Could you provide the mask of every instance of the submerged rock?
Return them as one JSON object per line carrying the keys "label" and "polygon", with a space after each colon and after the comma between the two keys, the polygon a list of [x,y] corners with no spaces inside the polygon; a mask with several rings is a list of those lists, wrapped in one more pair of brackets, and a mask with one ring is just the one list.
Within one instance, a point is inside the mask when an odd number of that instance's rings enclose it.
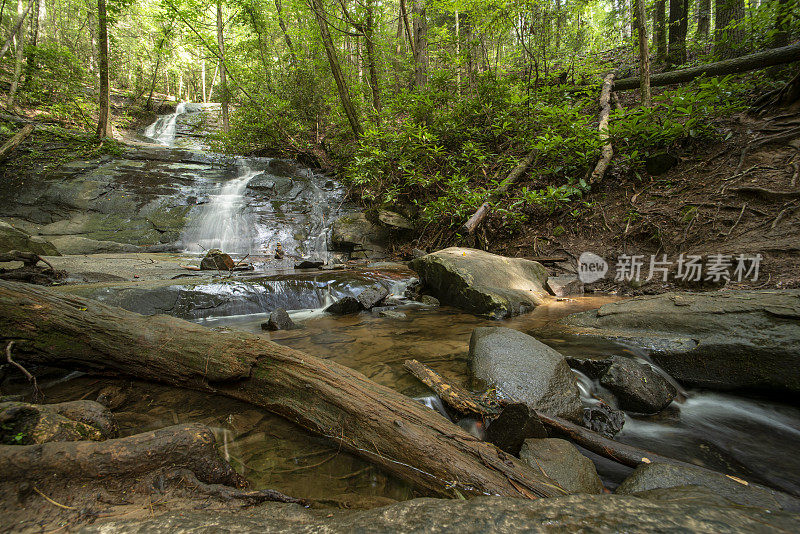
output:
{"label": "submerged rock", "polygon": [[402,312],[391,310],[382,310],[377,314],[381,317],[393,319],[406,319],[407,315]]}
{"label": "submerged rock", "polygon": [[762,507],[773,510],[781,510],[800,512],[800,500],[787,494],[734,477],[698,468],[661,463],[653,463],[639,465],[634,471],[616,490],[616,494],[631,494],[656,489],[690,485],[707,487],[718,495],[738,505]]}
{"label": "submerged rock", "polygon": [[603,486],[592,461],[580,453],[576,447],[571,443],[562,439],[552,438],[545,439],[526,439],[521,449],[520,458],[536,470],[543,472],[570,493],[581,493],[598,494],[603,492]]}
{"label": "submerged rock", "polygon": [[527,404],[530,408],[578,422],[582,420],[582,408],[574,375],[561,354],[532,337],[521,332],[503,327],[479,327],[474,330],[470,339],[469,364],[474,375],[497,389],[498,394],[502,397]]}
{"label": "submerged rock", "polygon": [[374,307],[385,298],[389,295],[389,291],[383,284],[377,283],[365,289],[356,297],[362,308],[368,310]]}
{"label": "submerged rock", "polygon": [[529,407],[521,403],[514,403],[505,407],[499,416],[488,427],[485,434],[485,440],[495,445],[502,450],[518,457],[525,440],[531,438],[547,438],[546,430],[536,414],[531,414]]}
{"label": "submerged rock", "polygon": [[615,395],[621,408],[625,410],[647,414],[658,413],[669,405],[675,397],[677,392],[674,386],[649,365],[640,363],[631,358],[612,356],[610,365],[600,379],[600,383]]}
{"label": "submerged rock", "polygon": [[324,311],[334,315],[344,315],[357,313],[362,310],[361,304],[357,298],[350,296],[346,296],[327,307]]}
{"label": "submerged rock", "polygon": [[640,297],[605,305],[597,310],[575,314],[561,321],[574,333],[622,340],[649,351],[652,361],[681,383],[717,389],[757,388],[772,393],[800,392],[800,373],[786,372],[797,366],[800,349],[800,289],[787,290],[735,291],[704,293],[668,293],[656,296]]}
{"label": "submerged rock", "polygon": [[234,269],[235,263],[229,255],[218,249],[213,249],[208,251],[204,258],[201,261],[200,269],[205,270],[224,270],[228,271]]}
{"label": "submerged rock", "polygon": [[61,254],[52,243],[36,236],[32,236],[26,232],[16,228],[7,222],[0,220],[0,253],[14,250],[22,252],[28,252],[43,256],[57,256]]}
{"label": "submerged rock", "polygon": [[8,445],[21,445],[40,444],[50,442],[77,441],[90,440],[99,441],[117,436],[117,426],[114,417],[107,408],[95,402],[85,400],[53,404],[32,404],[21,402],[8,402],[0,403],[0,443]]}
{"label": "submerged rock", "polygon": [[540,263],[518,258],[509,258],[474,249],[453,247],[415,259],[410,263],[410,267],[419,274],[423,284],[443,303],[462,308],[472,313],[497,318],[507,317],[528,311],[543,302],[547,297],[544,285],[547,279],[547,271]]}
{"label": "submerged rock", "polygon": [[649,500],[627,495],[569,495],[563,497],[532,500],[503,497],[477,497],[469,500],[421,498],[364,511],[323,510],[305,509],[298,505],[267,503],[234,513],[190,510],[174,511],[154,518],[118,519],[87,525],[80,531],[86,533],[121,534],[126,533],[171,534],[225,532],[321,532],[342,533],[361,532],[394,534],[399,532],[410,533],[456,532],[465,534],[537,532],[642,532],[679,533],[690,532],[712,534],[751,532],[795,531],[800,516],[782,512],[770,512],[762,509],[735,505],[722,505],[697,498],[688,502],[678,501]]}
{"label": "submerged rock", "polygon": [[286,310],[281,308],[271,312],[267,321],[261,324],[261,328],[265,330],[275,331],[278,330],[290,330],[299,328],[297,324],[293,322]]}

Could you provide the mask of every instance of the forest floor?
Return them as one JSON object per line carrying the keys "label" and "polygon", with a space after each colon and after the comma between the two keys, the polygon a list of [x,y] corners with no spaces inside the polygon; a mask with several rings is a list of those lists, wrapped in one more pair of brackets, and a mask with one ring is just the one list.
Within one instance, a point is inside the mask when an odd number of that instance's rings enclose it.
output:
{"label": "forest floor", "polygon": [[[662,175],[631,179],[625,169],[610,169],[603,180],[586,198],[588,205],[577,219],[568,211],[549,214],[543,210],[540,216],[513,236],[489,240],[489,251],[511,256],[535,257],[546,256],[570,256],[574,261],[585,251],[594,252],[609,261],[609,272],[614,273],[612,261],[623,255],[644,255],[643,280],[649,267],[650,256],[667,254],[667,261],[676,262],[681,253],[703,256],[705,262],[710,254],[762,254],[758,280],[731,281],[727,286],[741,288],[800,288],[800,272],[797,268],[800,250],[800,109],[796,108],[759,119],[743,113],[725,121],[722,130],[731,134],[726,140],[692,147],[679,154],[677,165]],[[615,290],[624,294],[660,293],[680,286],[674,282],[616,283],[611,275],[603,282],[594,285],[600,290]],[[704,284],[691,284],[693,289],[700,289]]]}

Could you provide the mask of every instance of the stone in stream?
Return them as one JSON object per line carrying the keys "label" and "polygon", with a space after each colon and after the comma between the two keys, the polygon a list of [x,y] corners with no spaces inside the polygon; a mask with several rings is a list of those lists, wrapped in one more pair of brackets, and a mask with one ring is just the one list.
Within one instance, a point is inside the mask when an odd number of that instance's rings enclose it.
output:
{"label": "stone in stream", "polygon": [[526,439],[521,450],[519,457],[534,469],[544,473],[556,482],[564,489],[570,493],[579,493],[598,494],[603,493],[603,485],[591,460],[580,453],[574,445],[566,440],[553,438],[545,439]]}
{"label": "stone in stream", "polygon": [[365,289],[356,297],[362,308],[368,310],[374,307],[385,298],[389,295],[389,291],[383,284],[377,283]]}
{"label": "stone in stream", "polygon": [[563,297],[571,295],[582,295],[584,292],[584,288],[583,284],[576,275],[564,274],[565,275],[547,277],[547,287],[552,294],[557,297]]}
{"label": "stone in stream", "polygon": [[357,298],[350,296],[346,296],[328,306],[324,311],[334,315],[344,315],[358,313],[362,308],[360,303]]}
{"label": "stone in stream", "polygon": [[640,363],[630,357],[612,356],[610,366],[600,378],[600,383],[615,395],[621,408],[627,411],[649,414],[660,412],[671,403],[677,392],[674,386],[649,365]]}
{"label": "stone in stream", "polygon": [[52,243],[36,236],[32,236],[26,232],[15,227],[4,221],[0,220],[0,253],[14,250],[22,252],[28,252],[43,256],[58,256],[61,254]]}
{"label": "stone in stream", "polygon": [[570,333],[621,340],[647,350],[652,361],[680,383],[714,389],[755,389],[775,394],[800,392],[800,373],[786,371],[796,368],[800,351],[800,289],[787,290],[733,291],[698,293],[667,293],[656,296],[639,297],[604,305],[600,309],[572,315],[562,321]]}
{"label": "stone in stream", "polygon": [[781,510],[800,512],[800,500],[790,495],[742,479],[696,467],[675,465],[663,463],[653,463],[649,464],[640,464],[634,471],[616,490],[616,494],[631,494],[656,489],[683,486],[702,486],[710,489],[721,497],[740,505],[761,507],[773,510]]}
{"label": "stone in stream", "polygon": [[440,301],[436,298],[430,295],[422,295],[419,300],[422,304],[431,307],[440,307]]}
{"label": "stone in stream", "polygon": [[520,403],[514,403],[506,406],[497,418],[489,424],[485,434],[485,440],[495,445],[502,450],[518,457],[525,440],[529,438],[547,438],[546,430],[536,414],[531,412],[527,405]]}
{"label": "stone in stream", "polygon": [[599,403],[583,408],[583,426],[608,438],[612,438],[623,429],[625,421],[625,417],[623,412],[609,406],[602,402],[597,402]]}
{"label": "stone in stream", "polygon": [[605,373],[611,364],[611,358],[608,356],[595,357],[597,356],[566,356],[566,360],[570,367],[579,371],[591,378],[598,379]]}
{"label": "stone in stream", "polygon": [[329,532],[334,533],[367,532],[374,534],[453,532],[461,534],[509,534],[523,532],[595,532],[599,533],[628,532],[730,534],[745,532],[794,532],[800,519],[798,515],[724,503],[696,492],[692,500],[661,498],[649,500],[629,495],[590,495],[584,494],[534,500],[504,497],[477,497],[469,499],[447,499],[419,498],[367,510],[316,509],[270,502],[235,512],[190,509],[169,511],[160,516],[131,519],[123,517],[110,518],[83,526],[80,532],[84,534],[181,534],[213,532]]}
{"label": "stone in stream", "polygon": [[475,376],[496,388],[500,397],[527,404],[530,408],[565,418],[578,423],[582,420],[582,408],[575,376],[560,353],[530,336],[516,330],[502,327],[479,327],[474,330],[470,339],[469,366]]}
{"label": "stone in stream", "polygon": [[295,269],[314,269],[322,267],[324,261],[317,259],[304,259],[295,263]]}
{"label": "stone in stream", "polygon": [[519,258],[509,258],[474,249],[453,247],[412,260],[409,266],[418,273],[424,286],[443,303],[461,308],[475,314],[498,318],[508,317],[529,311],[549,297],[544,287],[547,279],[547,270],[539,263]]}
{"label": "stone in stream", "polygon": [[293,322],[289,315],[285,309],[280,308],[270,313],[268,320],[261,324],[261,328],[265,330],[275,331],[278,330],[291,330],[299,328],[297,324]]}
{"label": "stone in stream", "polygon": [[234,268],[235,264],[231,257],[227,254],[218,249],[210,249],[201,261],[200,269],[205,270],[231,270]]}

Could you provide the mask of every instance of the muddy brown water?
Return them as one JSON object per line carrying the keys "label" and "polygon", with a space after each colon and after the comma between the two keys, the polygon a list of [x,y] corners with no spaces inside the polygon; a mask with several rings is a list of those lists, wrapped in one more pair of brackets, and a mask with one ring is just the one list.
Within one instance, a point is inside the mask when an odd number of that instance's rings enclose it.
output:
{"label": "muddy brown water", "polygon": [[[401,307],[406,319],[384,318],[366,312],[339,318],[316,311],[292,312],[303,329],[265,333],[259,328],[267,314],[197,319],[202,325],[260,333],[276,342],[356,369],[374,381],[430,404],[431,392],[403,369],[403,361],[413,358],[425,363],[450,380],[474,389],[480,386],[469,379],[467,359],[470,334],[476,326],[504,326],[531,333],[566,355],[611,354],[647,357],[632,348],[610,342],[562,336],[554,322],[569,314],[595,308],[619,298],[611,296],[587,296],[540,306],[527,315],[503,321],[483,319],[452,308]],[[126,402],[117,413],[124,435],[185,422],[203,422],[216,432],[220,452],[257,488],[274,488],[290,495],[325,500],[334,506],[363,507],[420,496],[413,488],[354,456],[284,420],[240,402],[211,395],[142,383],[131,383]],[[683,403],[676,402],[658,416],[626,416],[626,426],[616,439],[663,454],[747,478],[799,491],[800,460],[791,453],[800,441],[800,410],[770,401],[694,390]],[[48,389],[48,402],[95,397],[99,389],[112,382],[84,377]],[[607,487],[614,488],[631,470],[589,454],[595,461]]]}

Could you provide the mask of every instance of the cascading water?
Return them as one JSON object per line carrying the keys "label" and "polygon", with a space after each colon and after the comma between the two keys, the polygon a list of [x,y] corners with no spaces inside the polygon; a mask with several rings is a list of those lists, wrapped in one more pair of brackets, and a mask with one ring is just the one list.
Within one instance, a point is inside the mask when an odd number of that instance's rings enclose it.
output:
{"label": "cascading water", "polygon": [[175,139],[177,122],[178,116],[186,112],[186,103],[182,102],[177,105],[175,113],[161,116],[144,130],[144,135],[162,145],[167,146],[173,146]]}
{"label": "cascading water", "polygon": [[253,216],[245,210],[246,204],[245,190],[252,179],[260,173],[244,165],[238,177],[222,185],[217,193],[211,196],[210,200],[203,208],[196,221],[196,225],[185,233],[183,241],[187,251],[196,253],[214,249],[219,249],[229,254],[252,254],[258,251],[259,245]]}

